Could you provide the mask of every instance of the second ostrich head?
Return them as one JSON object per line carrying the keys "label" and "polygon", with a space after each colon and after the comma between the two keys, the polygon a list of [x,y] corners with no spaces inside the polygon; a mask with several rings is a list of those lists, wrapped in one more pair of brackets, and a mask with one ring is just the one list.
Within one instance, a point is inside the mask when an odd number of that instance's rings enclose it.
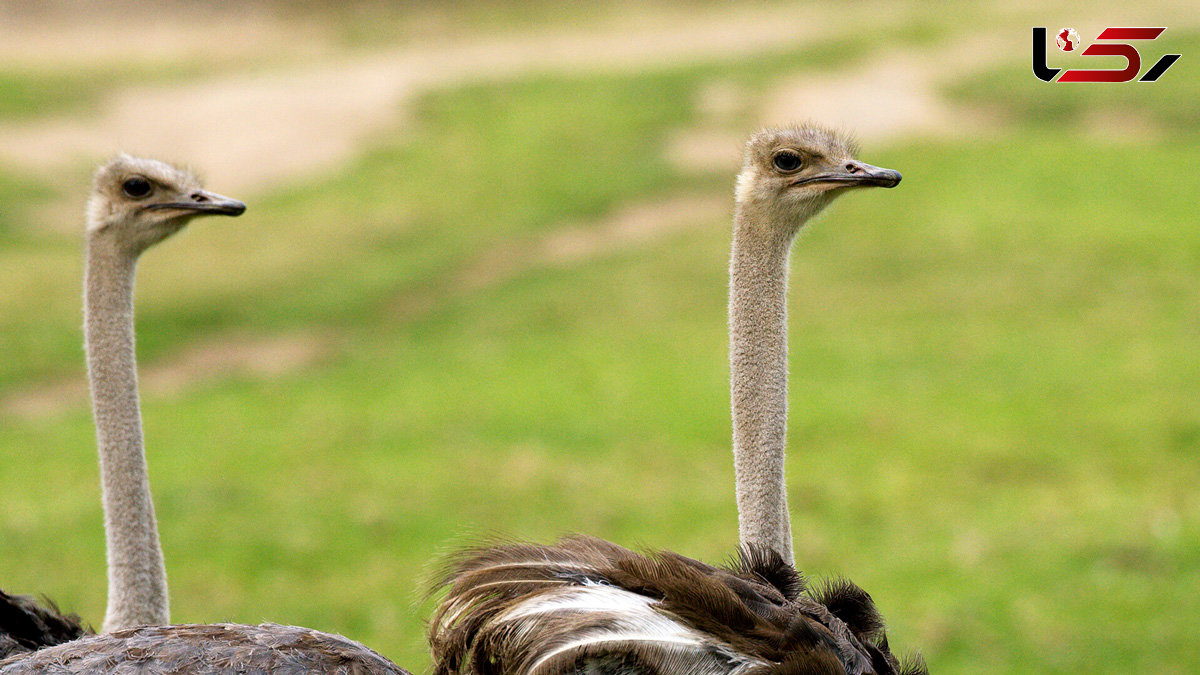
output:
{"label": "second ostrich head", "polygon": [[195,217],[205,215],[239,216],[246,208],[242,202],[204,190],[200,180],[190,171],[156,160],[120,155],[100,168],[95,175],[94,186],[87,208],[88,233],[93,236],[101,234],[112,238],[119,248],[136,256],[148,248],[179,231]]}

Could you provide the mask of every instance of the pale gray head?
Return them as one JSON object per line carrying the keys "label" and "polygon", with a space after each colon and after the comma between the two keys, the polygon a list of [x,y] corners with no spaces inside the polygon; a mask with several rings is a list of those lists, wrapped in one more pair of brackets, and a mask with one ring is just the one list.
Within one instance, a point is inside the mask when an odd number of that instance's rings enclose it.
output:
{"label": "pale gray head", "polygon": [[750,138],[746,145],[743,168],[738,177],[736,195],[739,206],[770,211],[775,222],[783,222],[797,227],[824,208],[833,198],[854,188],[874,186],[894,187],[901,181],[901,175],[896,171],[870,165],[856,159],[857,145],[849,136],[820,126],[808,125],[764,129]]}
{"label": "pale gray head", "polygon": [[247,208],[242,202],[204,190],[200,181],[192,172],[153,159],[137,158],[122,154],[99,168],[95,174],[93,190],[88,202],[88,236],[111,237],[119,248],[134,256],[182,229],[194,217],[206,215],[238,216]]}

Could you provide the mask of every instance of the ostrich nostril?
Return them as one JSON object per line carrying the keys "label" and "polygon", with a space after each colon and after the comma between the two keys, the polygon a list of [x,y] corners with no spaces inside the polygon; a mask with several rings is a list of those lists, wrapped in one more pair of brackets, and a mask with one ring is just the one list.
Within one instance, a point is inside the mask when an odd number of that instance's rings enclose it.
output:
{"label": "ostrich nostril", "polygon": [[861,168],[857,165],[853,163],[848,163],[844,166],[848,172],[852,174],[860,172]]}
{"label": "ostrich nostril", "polygon": [[193,193],[191,196],[192,200],[199,203],[208,202],[209,200],[207,196],[202,193]]}

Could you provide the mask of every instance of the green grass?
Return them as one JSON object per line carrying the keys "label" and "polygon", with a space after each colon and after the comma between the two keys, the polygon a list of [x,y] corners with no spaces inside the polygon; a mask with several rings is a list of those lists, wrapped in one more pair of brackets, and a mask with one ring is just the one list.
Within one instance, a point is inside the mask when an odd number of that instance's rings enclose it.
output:
{"label": "green grass", "polygon": [[0,119],[18,119],[34,117],[45,114],[49,110],[62,110],[73,111],[88,105],[95,105],[100,99],[102,93],[117,82],[94,72],[81,75],[56,73],[31,73],[20,70],[0,71]]}
{"label": "green grass", "polygon": [[[692,97],[712,77],[745,84],[750,94],[804,57],[617,76],[539,77],[439,94],[420,103],[417,129],[386,140],[337,176],[257,199],[243,220],[204,222],[145,258],[139,281],[139,352],[150,367],[193,339],[233,332],[272,334],[316,328],[337,338],[329,359],[272,381],[232,378],[144,402],[150,461],[177,621],[283,621],[347,633],[418,672],[424,666],[422,586],[436,558],[456,542],[490,531],[543,540],[574,530],[719,560],[735,546],[724,324],[728,223],[717,217],[655,244],[570,266],[540,266],[474,293],[455,293],[459,273],[491,249],[532,242],[560,225],[600,218],[628,202],[696,190],[728,191],[730,176],[678,175],[660,159],[664,138],[693,119]],[[1200,669],[1192,643],[1200,625],[1200,370],[1200,243],[1191,196],[1200,192],[1200,139],[1189,132],[1133,145],[1096,140],[1065,123],[1021,117],[986,140],[911,143],[863,155],[906,175],[899,189],[850,195],[800,237],[792,264],[790,486],[798,560],[812,576],[843,573],[869,589],[889,619],[894,646],[922,648],[936,673],[1190,673]],[[57,418],[0,422],[0,579],[7,590],[43,592],[96,621],[104,611],[103,551],[90,419],[75,406]],[[0,392],[79,370],[77,241],[11,240],[0,249],[0,301]],[[1080,89],[1084,110],[1108,106],[1107,92]],[[433,298],[425,312],[404,309],[413,294]],[[1163,102],[1191,85],[1163,79]]]}

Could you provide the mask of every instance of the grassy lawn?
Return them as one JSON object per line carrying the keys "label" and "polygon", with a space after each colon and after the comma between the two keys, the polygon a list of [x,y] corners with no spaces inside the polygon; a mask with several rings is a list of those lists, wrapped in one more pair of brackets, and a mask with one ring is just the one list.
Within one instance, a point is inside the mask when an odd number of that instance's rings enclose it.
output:
{"label": "grassy lawn", "polygon": [[[534,242],[557,227],[600,219],[629,202],[691,191],[729,192],[730,175],[678,173],[662,156],[670,132],[695,122],[698,91],[713,78],[738,83],[752,96],[779,74],[856,55],[832,46],[768,59],[618,76],[539,77],[436,94],[421,100],[416,131],[385,139],[335,176],[257,198],[240,220],[204,222],[145,257],[139,280],[139,352],[146,367],[200,338],[233,332],[269,335],[316,328],[335,337],[332,355],[273,381],[233,378],[143,402],[150,461],[177,621],[276,621],[344,632],[419,672],[424,666],[422,590],[434,561],[456,542],[493,532],[543,540],[574,530],[719,561],[736,544],[728,420],[725,307],[728,218],[717,216],[655,244],[567,266],[539,266],[473,293],[454,293],[464,269],[495,247]],[[997,112],[1009,122],[992,137],[964,142],[923,140],[863,152],[864,159],[903,171],[900,189],[850,195],[804,233],[792,259],[790,484],[798,562],[811,576],[845,574],[871,591],[889,619],[895,647],[923,649],[935,673],[1200,672],[1200,655],[1191,647],[1200,624],[1200,233],[1195,226],[1200,137],[1163,111],[1161,137],[1122,143],[1075,131],[1073,115],[1041,115],[1041,109],[1103,110],[1113,94],[1081,89],[1048,94],[1021,63],[986,76],[1006,87],[954,91],[961,101]],[[104,603],[102,528],[90,417],[78,406],[44,420],[0,419],[0,584],[9,591],[44,592],[98,623]],[[17,215],[46,198],[48,187],[19,181],[0,171],[0,395],[80,371],[78,240],[22,233]],[[1143,104],[1154,119],[1197,80],[1184,57]],[[434,298],[428,310],[405,309],[413,294]]]}

